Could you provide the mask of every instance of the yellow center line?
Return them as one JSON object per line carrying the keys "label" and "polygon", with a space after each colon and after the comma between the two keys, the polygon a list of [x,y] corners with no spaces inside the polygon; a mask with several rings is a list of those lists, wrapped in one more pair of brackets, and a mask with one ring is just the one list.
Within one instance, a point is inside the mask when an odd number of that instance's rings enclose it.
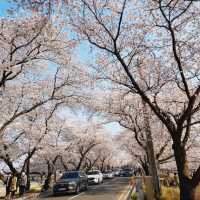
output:
{"label": "yellow center line", "polygon": [[126,186],[124,190],[122,192],[119,198],[117,199],[119,200],[123,200],[124,196],[126,195],[128,191],[130,186],[128,186],[130,185]]}

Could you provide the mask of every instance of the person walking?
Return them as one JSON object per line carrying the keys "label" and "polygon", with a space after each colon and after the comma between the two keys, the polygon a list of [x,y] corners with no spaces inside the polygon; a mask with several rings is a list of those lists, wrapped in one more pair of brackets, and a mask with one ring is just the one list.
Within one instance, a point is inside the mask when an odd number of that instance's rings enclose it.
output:
{"label": "person walking", "polygon": [[13,175],[12,173],[11,181],[10,194],[11,199],[14,199],[16,191],[17,191],[17,178],[14,173]]}
{"label": "person walking", "polygon": [[24,171],[23,173],[22,171],[21,176],[19,182],[19,196],[23,196],[26,190],[27,182],[27,176]]}
{"label": "person walking", "polygon": [[6,194],[5,199],[8,200],[10,199],[11,191],[11,187],[12,177],[11,173],[9,173],[6,179]]}

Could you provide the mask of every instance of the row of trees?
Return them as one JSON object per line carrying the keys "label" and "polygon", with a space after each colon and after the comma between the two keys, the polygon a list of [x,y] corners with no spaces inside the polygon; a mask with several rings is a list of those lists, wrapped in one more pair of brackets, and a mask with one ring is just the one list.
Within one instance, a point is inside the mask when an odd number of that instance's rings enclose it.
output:
{"label": "row of trees", "polygon": [[118,88],[119,91],[125,91],[140,99],[148,112],[152,112],[166,130],[172,141],[172,149],[175,159],[180,182],[180,199],[194,199],[194,192],[200,181],[200,169],[198,167],[191,178],[187,156],[187,145],[191,136],[195,132],[199,122],[199,68],[198,63],[199,53],[199,31],[197,27],[199,22],[199,8],[195,1],[167,1],[163,0],[149,1],[98,1],[82,0],[73,2],[70,20],[73,29],[81,39],[86,40],[93,46],[98,53],[96,55],[96,78],[115,85],[114,89]]}
{"label": "row of trees", "polygon": [[4,179],[3,173],[10,171],[14,174],[19,177],[22,171],[26,172],[29,178],[30,173],[34,171],[47,173],[47,179],[46,184],[49,185],[52,176],[58,168],[66,170],[71,169],[82,169],[89,170],[96,166],[102,170],[114,165],[117,159],[114,155],[114,144],[111,137],[106,136],[106,129],[100,124],[93,122],[91,118],[87,123],[69,120],[67,114],[71,108],[79,108],[87,98],[81,90],[90,84],[86,71],[74,65],[73,58],[73,50],[76,46],[77,42],[70,38],[66,32],[59,16],[55,16],[50,20],[45,16],[34,14],[22,17],[1,19],[0,46],[1,55],[0,62],[0,100],[1,104],[0,108],[1,112],[0,123],[0,157],[2,173],[2,179]]}
{"label": "row of trees", "polygon": [[[191,177],[188,157],[194,149],[198,140],[199,112],[200,107],[199,96],[200,91],[199,74],[199,44],[200,36],[198,27],[200,17],[198,4],[194,1],[170,0],[135,1],[121,0],[92,0],[58,1],[54,0],[34,1],[19,0],[15,2],[23,8],[28,9],[42,16],[42,24],[38,31],[34,28],[28,29],[22,23],[19,31],[16,25],[4,26],[6,19],[2,25],[1,41],[3,45],[1,63],[3,119],[7,120],[2,123],[1,133],[4,134],[11,121],[17,121],[24,113],[28,114],[41,105],[46,106],[50,101],[60,105],[64,98],[65,105],[69,106],[71,102],[81,103],[99,112],[103,112],[109,119],[117,121],[124,127],[131,131],[137,144],[143,153],[139,153],[139,157],[143,157],[142,164],[146,157],[146,134],[153,139],[157,163],[162,163],[174,156],[180,181],[180,200],[194,200],[194,192],[200,181],[200,170],[198,166]],[[83,43],[92,48],[92,66],[77,67],[69,68],[69,63],[70,51],[75,46]],[[21,88],[28,80],[37,85],[29,85],[28,89],[41,88],[39,82],[45,84],[48,77],[49,83],[42,87],[44,92],[36,92],[36,96],[43,97],[39,104],[32,104],[36,97],[28,98],[24,92],[22,96],[27,101],[18,101],[19,108],[14,106],[12,96],[16,101],[21,99],[13,95],[12,88],[17,86],[18,81],[13,81],[20,77]],[[55,74],[51,81],[47,75],[47,68],[42,76],[41,67],[35,71],[41,63],[41,59],[52,61],[52,57],[59,66],[65,66],[60,76],[65,78],[57,80],[60,69]],[[104,92],[112,92],[106,103],[102,97],[102,87]],[[66,28],[55,33],[49,29],[62,25]],[[63,39],[63,33],[67,33],[61,43],[56,38],[61,34]],[[13,110],[3,105],[4,100],[10,103]],[[89,88],[91,81],[98,90],[93,91]],[[67,34],[77,42],[66,40]],[[20,33],[26,29],[30,31],[29,35]],[[84,95],[80,91],[80,83],[85,90]],[[11,35],[17,33],[18,43]],[[39,79],[33,79],[35,73],[40,74]],[[12,116],[5,119],[5,112],[8,112]],[[4,30],[13,34],[3,34]],[[59,17],[55,17],[58,10]],[[158,141],[161,135],[163,139]],[[68,51],[62,54],[63,50]],[[29,15],[28,20],[32,20]],[[34,66],[34,71],[30,66]],[[50,37],[49,44],[47,41]],[[37,36],[43,34],[42,37]],[[44,38],[41,42],[40,38]]]}

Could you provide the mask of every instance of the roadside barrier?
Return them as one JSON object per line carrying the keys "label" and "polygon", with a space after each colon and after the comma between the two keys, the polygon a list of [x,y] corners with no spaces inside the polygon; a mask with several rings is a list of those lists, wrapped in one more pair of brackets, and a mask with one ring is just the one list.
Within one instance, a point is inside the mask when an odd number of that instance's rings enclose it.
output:
{"label": "roadside barrier", "polygon": [[142,184],[143,180],[142,182],[142,177],[133,177],[130,182],[131,186],[132,184],[132,189],[131,194],[129,200],[144,200],[145,198],[145,197]]}

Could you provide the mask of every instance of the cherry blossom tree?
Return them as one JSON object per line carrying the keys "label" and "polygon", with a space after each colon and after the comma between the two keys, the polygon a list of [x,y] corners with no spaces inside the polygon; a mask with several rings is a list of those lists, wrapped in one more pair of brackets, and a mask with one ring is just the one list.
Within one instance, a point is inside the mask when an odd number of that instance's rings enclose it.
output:
{"label": "cherry blossom tree", "polygon": [[[99,93],[93,96],[92,100],[87,102],[89,107],[97,112],[99,112],[109,121],[115,121],[119,123],[123,127],[129,131],[130,137],[129,136],[130,142],[126,139],[128,149],[132,152],[131,154],[138,158],[142,163],[147,173],[149,175],[147,149],[147,137],[145,131],[144,119],[143,106],[139,98],[133,97],[132,94],[125,92],[127,91],[122,92],[116,91],[108,91],[106,94],[102,95]],[[172,142],[171,144],[171,139],[163,125],[159,122],[157,118],[151,112],[150,123],[151,134],[153,138],[154,147],[156,152],[155,158],[158,165],[166,162],[174,157],[171,148]],[[163,141],[157,141],[157,138],[163,138]],[[131,151],[131,146],[134,147]],[[134,150],[138,153],[133,153]],[[141,151],[141,153],[137,152]]]}
{"label": "cherry blossom tree", "polygon": [[105,133],[104,133],[101,135],[100,144],[93,149],[88,155],[86,158],[85,163],[85,164],[87,171],[91,170],[93,168],[99,169],[101,171],[106,171],[108,167],[109,168],[113,167],[113,166],[117,165],[116,162],[119,158],[118,157],[118,153],[122,150],[118,149],[117,143],[115,140],[115,136],[113,139],[113,136],[106,133],[106,130]]}
{"label": "cherry blossom tree", "polygon": [[[66,121],[65,121],[59,117],[55,118],[54,118],[51,124],[48,129],[50,131],[42,141],[40,145],[40,150],[36,152],[36,154],[32,161],[32,165],[33,171],[37,171],[41,173],[41,174],[45,172],[47,174],[44,186],[45,189],[48,189],[52,181],[56,181],[57,177],[56,176],[57,169],[62,169],[64,168],[57,164],[60,163],[65,166],[64,167],[66,171],[68,166],[63,163],[63,159],[66,155],[68,158],[71,153],[72,149],[73,139],[74,139],[73,134],[67,126]],[[54,180],[51,179],[54,174]]]}
{"label": "cherry blossom tree", "polygon": [[[73,45],[72,41],[64,39],[64,34],[59,33],[62,28],[59,24],[60,22],[57,17],[58,23],[57,27],[51,24],[55,22],[49,22],[46,17],[42,17],[38,15],[30,17],[18,18],[9,19],[3,18],[0,21],[1,28],[0,37],[1,50],[0,69],[0,84],[1,92],[3,92],[3,88],[5,87],[7,82],[17,78],[19,76],[21,76],[29,70],[41,70],[47,68],[38,64],[42,61],[49,61],[57,63],[61,63],[61,59],[63,59],[62,63],[67,63],[67,60],[69,60],[69,56],[64,58],[63,54],[64,50],[70,56],[70,49]],[[47,66],[47,64],[44,65]]]}
{"label": "cherry blossom tree", "polygon": [[167,1],[163,0],[147,1],[132,1],[122,0],[118,1],[80,0],[69,2],[71,6],[66,8],[66,20],[70,21],[72,28],[77,34],[80,40],[87,40],[95,49],[96,56],[95,71],[92,71],[93,75],[99,80],[115,85],[115,89],[123,90],[124,88],[134,95],[139,95],[142,100],[152,111],[166,128],[173,142],[172,148],[175,157],[180,183],[180,199],[194,199],[193,195],[195,189],[200,181],[200,168],[197,168],[192,177],[190,175],[186,150],[187,144],[190,137],[194,133],[199,121],[199,95],[200,91],[199,82],[199,69],[198,65],[199,61],[199,32],[198,28],[199,20],[199,8],[195,1]]}
{"label": "cherry blossom tree", "polygon": [[[72,105],[72,102],[78,102],[78,92],[80,83],[76,77],[77,72],[70,62],[71,53],[74,46],[74,42],[68,39],[66,34],[62,30],[63,27],[58,18],[56,18],[56,24],[52,21],[48,21],[46,17],[38,15],[25,17],[24,15],[23,19],[19,17],[10,19],[1,18],[1,28],[0,39],[1,45],[0,50],[2,54],[0,68],[0,101],[1,107],[0,136],[1,146],[0,153],[1,161],[8,166],[11,172],[19,176],[24,169],[29,177],[30,168],[30,161],[37,151],[41,150],[40,144],[49,132],[48,122],[51,118],[58,105],[62,104],[66,106]],[[52,106],[55,108],[50,112]],[[77,95],[75,98],[75,92]]]}
{"label": "cherry blossom tree", "polygon": [[200,169],[199,167],[191,178],[190,176],[186,153],[186,145],[191,134],[192,134],[191,127],[195,126],[199,121],[198,117],[199,107],[199,69],[198,64],[199,34],[197,26],[199,19],[199,10],[194,1],[165,1],[161,0],[155,1],[99,1],[81,0],[72,2],[74,11],[71,16],[70,19],[74,29],[79,35],[81,39],[89,41],[98,51],[96,67],[100,75],[100,79],[111,81],[129,89],[132,94],[138,94],[141,98],[151,109],[168,131],[173,141],[173,149],[180,181],[180,195],[181,199],[193,199],[193,193],[200,180]]}

